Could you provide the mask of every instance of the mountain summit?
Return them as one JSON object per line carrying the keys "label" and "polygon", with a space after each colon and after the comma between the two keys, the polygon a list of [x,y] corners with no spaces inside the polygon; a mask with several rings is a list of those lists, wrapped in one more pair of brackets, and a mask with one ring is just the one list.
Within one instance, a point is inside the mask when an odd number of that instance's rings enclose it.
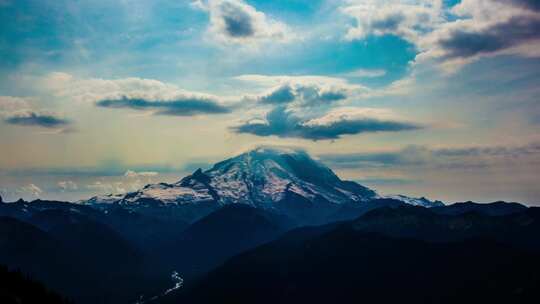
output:
{"label": "mountain summit", "polygon": [[274,204],[292,197],[298,197],[311,202],[315,201],[338,204],[365,201],[376,197],[376,193],[372,190],[353,182],[341,180],[332,170],[313,159],[305,151],[289,149],[261,147],[215,164],[212,168],[203,172],[200,168],[192,174],[173,184],[162,183],[147,185],[143,189],[121,196],[109,196],[101,198],[97,197],[89,201],[94,203],[105,202],[136,203],[151,202],[169,204],[193,204],[207,202],[213,202],[223,205],[237,203],[241,203],[264,208],[274,208]]}
{"label": "mountain summit", "polygon": [[[309,156],[305,151],[293,149],[266,147],[260,147],[215,164],[212,168],[204,171],[200,169],[173,184],[161,183],[148,185],[137,191],[121,195],[110,195],[92,198],[85,203],[96,205],[113,203],[128,206],[176,206],[191,209],[213,208],[231,204],[244,204],[259,208],[278,211],[287,215],[302,216],[312,213],[332,214],[338,208],[344,206],[359,206],[366,202],[381,198],[376,192],[355,182],[342,180],[329,168]],[[429,201],[403,197],[392,197],[393,200],[409,204],[420,204],[429,208]]]}

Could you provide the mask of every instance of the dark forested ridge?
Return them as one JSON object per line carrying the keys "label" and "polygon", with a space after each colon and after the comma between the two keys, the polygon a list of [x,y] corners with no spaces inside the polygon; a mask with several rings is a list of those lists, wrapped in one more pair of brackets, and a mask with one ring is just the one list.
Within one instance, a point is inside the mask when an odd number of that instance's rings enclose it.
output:
{"label": "dark forested ridge", "polygon": [[30,278],[20,271],[11,271],[5,266],[0,265],[0,303],[7,304],[32,304],[36,303],[49,304],[69,304],[74,303],[46,288],[46,286],[41,283]]}
{"label": "dark forested ridge", "polygon": [[[353,221],[318,227],[302,228],[289,232],[279,239],[232,258],[223,265],[210,273],[192,287],[162,299],[162,303],[218,303],[225,299],[230,303],[456,303],[536,303],[540,297],[540,253],[538,245],[538,210],[518,215],[510,215],[499,218],[472,213],[445,218],[426,209],[416,207],[396,209],[381,209],[375,210]],[[433,237],[440,234],[440,240]]]}

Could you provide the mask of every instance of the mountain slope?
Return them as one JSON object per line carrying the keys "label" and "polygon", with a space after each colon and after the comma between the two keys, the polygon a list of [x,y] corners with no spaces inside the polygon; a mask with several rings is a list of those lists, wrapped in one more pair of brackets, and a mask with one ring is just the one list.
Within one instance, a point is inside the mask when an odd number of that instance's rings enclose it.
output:
{"label": "mountain slope", "polygon": [[0,266],[0,303],[7,304],[31,304],[35,303],[50,304],[66,304],[71,303],[57,294],[46,289],[44,285],[39,282],[30,279],[20,272],[10,271],[4,266]]}
{"label": "mountain slope", "polygon": [[255,208],[241,204],[232,204],[224,207],[197,221],[188,227],[165,251],[171,253],[171,263],[182,276],[186,277],[202,274],[214,268],[230,257],[276,238],[292,226],[290,220],[281,216],[262,209]]}
{"label": "mountain slope", "polygon": [[[126,206],[132,209],[170,207],[176,208],[177,213],[190,213],[192,222],[208,214],[221,206],[232,204],[244,204],[259,208],[277,211],[297,220],[299,224],[324,223],[328,217],[339,211],[341,206],[350,205],[358,205],[381,197],[375,191],[351,181],[343,181],[330,169],[312,158],[304,151],[279,148],[261,147],[215,164],[212,168],[204,171],[199,169],[192,174],[173,184],[162,183],[146,185],[143,189],[123,195],[110,195],[92,198],[84,203],[96,206],[119,205]],[[439,202],[434,202],[424,199],[414,199],[403,196],[392,198],[406,203],[430,207],[443,205]],[[190,221],[186,215],[185,220]]]}
{"label": "mountain slope", "polygon": [[139,191],[128,194],[115,201],[111,195],[101,200],[97,197],[88,201],[93,204],[113,201],[120,203],[155,202],[181,204],[192,203],[213,202],[223,205],[235,203],[240,203],[265,208],[274,208],[273,204],[282,200],[290,192],[312,201],[322,199],[332,203],[359,202],[367,200],[376,196],[376,192],[355,183],[340,180],[330,169],[314,160],[305,152],[271,148],[259,148],[215,164],[211,169],[204,171],[199,169],[191,175],[174,184],[161,184],[148,185]]}
{"label": "mountain slope", "polygon": [[539,256],[537,252],[527,252],[493,242],[479,239],[442,243],[432,243],[419,240],[389,237],[358,230],[347,224],[314,228],[303,228],[288,234],[284,237],[230,259],[221,267],[212,272],[193,287],[162,299],[160,303],[358,303],[470,303],[474,302],[497,303],[535,303],[540,297]]}

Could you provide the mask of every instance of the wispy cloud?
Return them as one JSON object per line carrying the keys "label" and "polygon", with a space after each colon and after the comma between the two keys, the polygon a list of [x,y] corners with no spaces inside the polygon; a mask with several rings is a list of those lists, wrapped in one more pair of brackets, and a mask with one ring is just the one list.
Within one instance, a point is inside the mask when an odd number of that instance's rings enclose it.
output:
{"label": "wispy cloud", "polygon": [[220,114],[232,112],[231,108],[224,106],[215,101],[207,99],[186,98],[167,101],[161,100],[148,100],[140,98],[130,98],[125,96],[119,99],[107,99],[96,102],[96,106],[107,108],[123,108],[136,110],[155,111],[155,114],[159,115],[182,116],[192,116],[202,114]]}
{"label": "wispy cloud", "polygon": [[321,160],[329,164],[338,168],[360,168],[383,167],[398,167],[409,166],[418,167],[427,166],[445,168],[457,168],[485,166],[497,163],[502,163],[521,160],[530,161],[540,156],[540,143],[531,143],[523,146],[484,146],[440,148],[432,148],[425,146],[416,146],[412,145],[396,151],[366,152],[339,154],[328,154],[320,155]]}
{"label": "wispy cloud", "polygon": [[37,126],[47,128],[57,128],[66,126],[70,124],[70,121],[57,115],[58,114],[47,112],[41,112],[25,111],[23,112],[19,112],[8,115],[4,120],[6,123],[15,125],[30,126]]}
{"label": "wispy cloud", "polygon": [[5,123],[22,126],[35,126],[52,129],[60,129],[72,124],[72,122],[61,115],[57,113],[48,111],[34,110],[31,104],[27,98],[8,96],[0,96],[0,115]]}
{"label": "wispy cloud", "polygon": [[59,181],[57,184],[61,191],[63,192],[72,191],[76,191],[79,189],[78,184],[73,181],[69,180],[65,181]]}
{"label": "wispy cloud", "polygon": [[342,76],[356,78],[374,78],[381,77],[386,75],[387,71],[383,69],[359,69],[354,71],[343,74]]}
{"label": "wispy cloud", "polygon": [[131,178],[146,177],[151,177],[156,176],[160,173],[153,171],[139,171],[139,172],[131,170],[127,170],[124,174],[125,177]]}

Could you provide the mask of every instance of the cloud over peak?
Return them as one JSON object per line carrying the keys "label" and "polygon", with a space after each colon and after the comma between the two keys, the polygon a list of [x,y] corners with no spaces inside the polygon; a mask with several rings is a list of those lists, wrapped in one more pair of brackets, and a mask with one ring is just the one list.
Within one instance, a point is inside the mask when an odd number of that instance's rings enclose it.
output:
{"label": "cloud over peak", "polygon": [[251,134],[259,136],[274,136],[286,138],[300,138],[312,140],[331,140],[338,139],[345,135],[351,135],[364,133],[385,132],[396,132],[422,129],[424,127],[419,124],[403,121],[392,117],[387,110],[363,108],[348,108],[336,109],[319,117],[310,119],[301,117],[291,110],[283,106],[278,106],[267,113],[265,117],[252,119],[232,128],[233,132]]}

